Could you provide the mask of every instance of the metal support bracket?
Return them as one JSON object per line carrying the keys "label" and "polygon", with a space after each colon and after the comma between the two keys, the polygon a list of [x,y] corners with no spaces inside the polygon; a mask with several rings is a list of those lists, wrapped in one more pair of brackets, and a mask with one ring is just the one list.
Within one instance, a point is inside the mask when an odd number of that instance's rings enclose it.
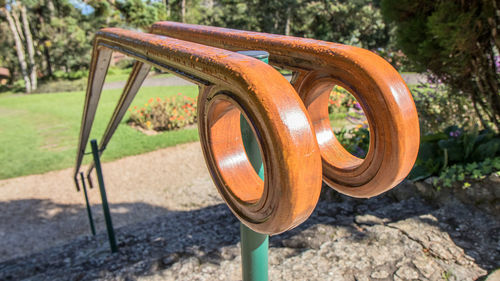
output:
{"label": "metal support bracket", "polygon": [[91,142],[91,146],[94,159],[95,167],[96,172],[99,185],[99,188],[102,201],[103,212],[105,220],[111,251],[113,253],[117,252],[118,250],[113,226],[110,212],[106,194],[104,182],[99,153],[97,142],[94,138]]}

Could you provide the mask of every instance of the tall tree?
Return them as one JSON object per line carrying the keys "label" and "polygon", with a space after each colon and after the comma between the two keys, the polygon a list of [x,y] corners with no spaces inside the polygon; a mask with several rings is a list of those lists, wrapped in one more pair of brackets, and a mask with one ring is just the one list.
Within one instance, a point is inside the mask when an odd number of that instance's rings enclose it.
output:
{"label": "tall tree", "polygon": [[26,41],[27,50],[29,61],[29,68],[31,87],[32,91],[37,89],[37,67],[35,61],[35,52],[33,42],[32,34],[30,28],[29,22],[28,21],[28,17],[25,5],[21,4],[20,7],[21,15]]}
{"label": "tall tree", "polygon": [[9,69],[10,77],[8,83],[11,84],[14,80],[15,75],[16,71],[19,67],[19,64],[16,53],[15,48],[11,47],[15,45],[8,23],[5,21],[0,21],[0,34],[3,34],[3,40],[0,41],[0,66],[5,67]]}
{"label": "tall tree", "polygon": [[21,39],[14,20],[9,10],[6,6],[0,7],[0,11],[6,18],[10,28],[15,44],[16,50],[21,71],[23,78],[25,82],[25,88],[27,93],[31,93],[31,83],[30,79],[28,75],[28,71],[24,53],[23,46]]}

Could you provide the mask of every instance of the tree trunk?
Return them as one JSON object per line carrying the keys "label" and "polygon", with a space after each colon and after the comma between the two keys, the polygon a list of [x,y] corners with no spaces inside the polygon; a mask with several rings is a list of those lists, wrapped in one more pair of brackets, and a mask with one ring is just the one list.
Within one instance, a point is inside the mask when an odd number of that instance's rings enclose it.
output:
{"label": "tree trunk", "polygon": [[21,25],[19,21],[19,16],[17,12],[18,7],[16,6],[12,6],[12,15],[11,15],[14,20],[15,25],[16,27],[17,33],[18,33],[21,40],[22,41],[26,40],[25,39],[22,30]]}
{"label": "tree trunk", "polygon": [[186,0],[182,0],[181,3],[181,20],[184,24],[185,22],[186,6]]}
{"label": "tree trunk", "polygon": [[16,49],[21,70],[22,75],[25,82],[26,93],[30,93],[31,91],[31,83],[28,74],[27,69],[27,65],[26,63],[21,40],[19,34],[16,29],[15,23],[9,11],[4,7],[0,8],[0,12],[1,11],[5,14],[15,42]]}
{"label": "tree trunk", "polygon": [[49,10],[50,15],[51,19],[55,14],[55,10],[54,5],[52,1],[53,0],[46,0],[47,2],[47,6]]}
{"label": "tree trunk", "polygon": [[285,31],[285,35],[288,36],[290,35],[291,16],[291,10],[290,6],[288,6],[286,11],[287,15],[286,16]]}
{"label": "tree trunk", "polygon": [[162,0],[163,3],[165,7],[166,11],[167,19],[170,20],[170,5],[169,0]]}
{"label": "tree trunk", "polygon": [[21,16],[26,40],[27,50],[29,61],[29,66],[31,86],[31,90],[36,90],[37,88],[37,68],[34,57],[35,55],[35,51],[34,49],[32,35],[30,29],[27,14],[26,7],[25,5],[21,5]]}

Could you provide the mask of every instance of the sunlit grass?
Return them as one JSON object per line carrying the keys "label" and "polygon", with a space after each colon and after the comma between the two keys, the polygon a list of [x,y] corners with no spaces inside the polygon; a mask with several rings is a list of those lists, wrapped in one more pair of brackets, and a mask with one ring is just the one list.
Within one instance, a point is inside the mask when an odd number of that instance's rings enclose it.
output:
{"label": "sunlit grass", "polygon": [[[83,109],[84,91],[66,93],[25,95],[21,94],[0,94],[0,179],[39,173],[70,167],[74,165]],[[138,154],[174,145],[198,140],[198,134],[196,129],[189,129],[167,132],[152,136],[147,136],[128,126],[125,122],[128,118],[128,112],[103,155],[103,161],[108,161],[130,155]],[[107,90],[102,94],[93,128],[91,138],[101,138],[118,100],[121,90]],[[131,106],[142,106],[152,97],[166,97],[180,93],[192,97],[197,97],[198,90],[196,86],[173,86],[169,87],[146,87],[141,89]],[[85,162],[91,160],[87,155]]]}

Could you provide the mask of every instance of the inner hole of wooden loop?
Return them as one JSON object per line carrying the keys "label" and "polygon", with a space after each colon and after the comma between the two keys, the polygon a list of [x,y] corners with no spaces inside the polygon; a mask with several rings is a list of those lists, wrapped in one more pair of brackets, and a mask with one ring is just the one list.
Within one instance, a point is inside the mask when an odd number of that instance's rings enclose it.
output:
{"label": "inner hole of wooden loop", "polygon": [[314,88],[312,98],[308,106],[308,111],[312,119],[318,143],[320,147],[323,160],[328,162],[334,167],[341,169],[353,169],[359,166],[362,162],[367,153],[370,142],[369,128],[367,120],[363,110],[360,104],[350,92],[342,86],[331,83],[324,83]]}
{"label": "inner hole of wooden loop", "polygon": [[[235,105],[228,101],[219,99],[213,102],[209,109],[207,123],[208,121],[209,139],[212,154],[220,174],[222,177],[228,192],[229,192],[240,201],[251,204],[255,203],[261,198],[264,188],[264,169],[262,164],[260,148],[258,144],[250,124],[247,119],[243,117],[240,110]],[[258,174],[260,171],[262,178]]]}

